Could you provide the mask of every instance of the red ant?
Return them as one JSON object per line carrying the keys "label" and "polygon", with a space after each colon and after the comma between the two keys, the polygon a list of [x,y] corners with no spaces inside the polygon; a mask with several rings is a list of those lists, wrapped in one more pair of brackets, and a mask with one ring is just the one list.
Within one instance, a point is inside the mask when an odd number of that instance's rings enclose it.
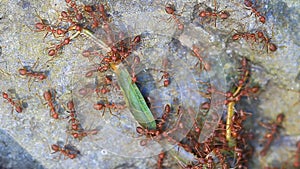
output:
{"label": "red ant", "polygon": [[71,38],[69,37],[67,37],[64,39],[58,44],[53,47],[50,47],[52,48],[48,51],[48,55],[51,56],[55,56],[57,54],[58,50],[59,50],[64,46],[69,44],[71,40]]}
{"label": "red ant", "polygon": [[99,22],[97,18],[99,18],[96,14],[96,12],[94,8],[90,5],[84,5],[84,11],[88,13],[88,15],[90,15],[92,19],[92,24],[91,28],[93,29],[99,26]]}
{"label": "red ant", "polygon": [[204,66],[204,70],[209,71],[211,67],[210,66],[207,62],[205,62],[203,58],[200,54],[200,52],[199,48],[194,45],[193,46],[192,48],[193,54],[200,60],[196,63],[195,68],[200,62],[200,69],[202,69],[202,63]]}
{"label": "red ant", "polygon": [[215,28],[216,26],[216,22],[217,18],[223,19],[224,20],[228,18],[230,16],[228,12],[224,11],[217,12],[216,7],[216,0],[214,0],[214,4],[215,8],[214,7],[214,12],[213,12],[210,10],[204,10],[199,13],[199,17],[204,18],[209,17],[213,17],[215,21]]}
{"label": "red ant", "polygon": [[106,101],[106,102],[107,103],[99,102],[95,104],[94,104],[93,108],[96,110],[101,110],[103,109],[102,117],[103,115],[104,117],[105,109],[108,108],[110,113],[111,114],[115,116],[111,111],[111,109],[123,109],[127,106],[119,104],[109,103]]}
{"label": "red ant", "polygon": [[275,122],[271,123],[258,123],[262,126],[270,130],[270,132],[264,135],[265,139],[267,139],[266,143],[260,153],[261,156],[265,156],[270,147],[271,143],[272,143],[276,136],[279,132],[279,129],[282,128],[282,123],[285,117],[286,116],[282,113],[281,113],[277,115],[276,120]]}
{"label": "red ant", "polygon": [[131,77],[132,83],[136,83],[137,81],[137,77],[135,73],[135,68],[136,64],[139,64],[140,63],[140,59],[137,55],[136,57],[135,55],[133,63],[131,66],[132,74],[131,72]]}
{"label": "red ant", "polygon": [[166,87],[170,85],[170,74],[166,71],[168,63],[168,59],[166,58],[165,57],[162,61],[162,65],[164,69],[164,70],[159,71],[162,73],[163,73],[163,74],[160,80],[159,81],[163,80],[164,87]]}
{"label": "red ant", "polygon": [[70,146],[66,145],[63,147],[61,147],[57,144],[53,144],[52,143],[51,148],[54,152],[53,153],[59,152],[64,155],[64,156],[69,158],[72,159],[76,158],[79,153],[80,155],[80,151],[77,151],[79,150],[73,148],[73,146]]}
{"label": "red ant", "polygon": [[264,24],[266,22],[266,18],[260,14],[260,12],[256,9],[251,1],[252,0],[244,0],[244,4],[250,11],[251,9],[251,13],[250,16],[254,13],[256,17],[258,17],[260,22]]}
{"label": "red ant", "polygon": [[71,135],[76,139],[81,140],[85,137],[89,135],[94,135],[98,134],[98,130],[96,129],[92,129],[94,130],[87,130],[75,131],[71,132]]}
{"label": "red ant", "polygon": [[[232,36],[232,40],[236,41],[237,40],[241,39],[242,38],[246,40],[247,42],[248,40],[252,41],[252,44],[256,42],[260,42],[258,43],[264,42],[264,44],[263,49],[266,45],[267,49],[267,53],[269,49],[271,51],[273,52],[277,50],[277,46],[273,43],[270,42],[270,40],[271,38],[266,37],[262,31],[256,31],[255,33],[251,33],[245,32],[243,33],[239,32],[235,34]],[[262,39],[261,40],[261,41],[258,40]]]}
{"label": "red ant", "polygon": [[98,9],[101,14],[101,18],[102,18],[104,22],[108,22],[108,18],[106,12],[105,13],[105,8],[103,4],[100,4],[98,7]]}
{"label": "red ant", "polygon": [[71,118],[75,118],[75,111],[76,113],[74,104],[73,100],[72,100],[68,102],[67,105],[67,106],[69,110],[70,116]]}
{"label": "red ant", "polygon": [[157,169],[162,169],[163,167],[163,161],[165,157],[165,153],[164,152],[160,152],[162,153],[159,153],[157,163]]}
{"label": "red ant", "polygon": [[[157,124],[158,128],[153,130],[150,130],[146,128],[143,128],[139,126],[136,129],[137,133],[141,135],[144,135],[148,137],[153,138],[158,141],[162,139],[162,138],[166,138],[168,142],[171,142],[175,144],[180,144],[180,143],[171,137],[170,134],[177,130],[179,128],[183,128],[182,125],[182,123],[180,121],[182,114],[183,113],[180,113],[174,128],[170,130],[167,131],[162,128],[164,123],[167,121],[167,117],[171,111],[171,109],[170,105],[167,104],[165,107],[165,111],[162,117],[162,120]],[[147,141],[142,140],[140,144],[143,146],[147,144]]]}
{"label": "red ant", "polygon": [[73,24],[70,25],[74,25],[77,23],[73,22],[73,18],[72,20],[70,13],[69,15],[69,10],[68,12],[64,11],[62,11],[60,16],[59,21],[68,22]]}
{"label": "red ant", "polygon": [[16,112],[21,113],[23,110],[22,105],[20,103],[16,103],[16,102],[11,99],[13,98],[10,98],[8,94],[4,92],[2,92],[2,97],[5,99],[15,108]]}
{"label": "red ant", "polygon": [[177,15],[179,14],[175,14],[175,6],[172,4],[167,4],[165,8],[166,13],[172,15],[171,17],[173,18],[178,26],[179,31],[180,30],[183,30],[184,28],[184,26],[176,16]]}
{"label": "red ant", "polygon": [[[88,13],[91,17],[93,22],[91,28],[95,28],[99,26],[100,22],[100,18],[102,18],[102,20],[105,26],[108,22],[108,18],[106,13],[105,8],[103,4],[99,4],[100,5],[96,6],[98,5],[94,6],[85,5],[84,7],[84,11],[88,12]],[[100,15],[97,15],[96,13],[97,11],[100,12]],[[107,28],[106,26],[105,30]]]}
{"label": "red ant", "polygon": [[98,55],[99,55],[101,58],[105,56],[102,56],[99,52],[95,51],[86,50],[82,52],[83,57],[88,58],[90,59],[88,60],[92,60],[89,58],[91,58]]}
{"label": "red ant", "polygon": [[67,103],[67,106],[69,110],[69,116],[66,118],[70,117],[69,122],[71,122],[71,131],[70,131],[72,136],[76,139],[77,139],[81,140],[82,138],[87,136],[88,135],[94,135],[98,133],[98,130],[83,130],[80,124],[78,119],[76,118],[74,102],[72,100]]}
{"label": "red ant", "polygon": [[171,111],[171,106],[168,104],[166,104],[164,110],[164,112],[160,120],[161,121],[157,123],[157,127],[158,129],[156,130],[162,131],[163,127],[163,126],[167,120],[169,115]]}
{"label": "red ant", "polygon": [[85,74],[85,77],[92,77],[95,72],[104,72],[108,70],[109,69],[109,65],[108,64],[106,65],[98,66],[98,67],[93,69],[89,71]]}
{"label": "red ant", "polygon": [[[37,60],[31,68],[23,66],[23,68],[20,68],[18,71],[21,76],[24,76],[29,77],[28,82],[28,88],[30,92],[30,90],[31,82],[29,81],[33,80],[30,78],[34,78],[39,80],[42,81],[47,78],[47,76],[45,72],[39,72],[31,70],[36,66],[36,65],[39,59],[39,57]],[[21,61],[18,57],[18,59],[21,65],[22,63]]]}
{"label": "red ant", "polygon": [[244,32],[246,33],[237,33],[232,36],[232,40],[236,41],[237,40],[241,39],[242,38],[247,41],[249,40],[253,42],[253,43],[256,42],[257,42],[257,38],[255,33],[250,33]]}
{"label": "red ant", "polygon": [[82,12],[81,14],[79,10],[78,11],[78,7],[75,1],[74,3],[72,0],[65,0],[66,3],[73,9],[75,13],[75,17],[77,20],[78,21],[82,20],[83,18]]}
{"label": "red ant", "polygon": [[222,166],[222,169],[226,169],[229,168],[229,167],[226,161],[226,158],[222,153],[220,148],[216,148],[215,147],[214,152],[219,161]]}
{"label": "red ant", "polygon": [[258,38],[263,39],[260,41],[265,43],[264,46],[265,48],[265,46],[267,47],[267,51],[269,50],[273,52],[277,50],[277,46],[274,44],[270,42],[270,40],[271,38],[266,37],[263,32],[259,31],[255,32],[257,33]]}
{"label": "red ant", "polygon": [[19,71],[20,75],[32,77],[36,78],[40,80],[43,80],[47,78],[46,74],[45,74],[41,72],[34,72],[29,70],[25,68],[23,68],[19,69]]}
{"label": "red ant", "polygon": [[[41,31],[45,31],[47,32],[44,37],[44,38],[49,34],[47,33],[52,33],[52,35],[56,38],[60,37],[64,37],[69,30],[68,29],[66,30],[62,28],[57,28],[52,26],[47,23],[44,22],[47,22],[38,15],[38,17],[40,21],[41,22],[36,23],[35,26],[36,30],[34,30],[39,32]],[[61,11],[61,17],[62,15],[63,19],[60,20],[63,20],[66,16],[68,19],[68,15],[69,16],[67,12],[63,11],[62,13]],[[73,23],[72,21],[69,22]],[[70,20],[69,18],[68,20]],[[58,48],[57,46],[56,48]]]}
{"label": "red ant", "polygon": [[50,114],[52,118],[57,119],[59,118],[59,116],[58,112],[56,112],[53,101],[53,100],[52,96],[53,97],[50,91],[48,90],[44,92],[43,96],[45,100],[46,100],[48,105],[50,108],[50,113],[52,114]]}
{"label": "red ant", "polygon": [[110,89],[106,87],[102,87],[101,89],[97,88],[96,90],[95,88],[95,91],[98,95],[98,93],[104,94],[108,94],[106,93],[110,92]]}
{"label": "red ant", "polygon": [[103,80],[104,85],[99,89],[100,88],[96,88],[95,91],[99,97],[98,93],[105,94],[106,94],[111,91],[110,90],[108,87],[108,86],[112,85],[112,76],[106,75]]}
{"label": "red ant", "polygon": [[70,116],[69,122],[71,122],[71,129],[76,131],[79,130],[80,126],[80,124],[77,118],[75,109],[74,106],[75,108],[73,100],[69,101],[67,104],[67,108],[70,110],[66,112],[70,113],[68,114],[70,115],[65,118],[69,118]]}
{"label": "red ant", "polygon": [[44,38],[49,34],[47,33],[52,33],[55,38],[57,38],[57,35],[60,36],[66,35],[65,34],[69,31],[58,28],[56,29],[49,25],[45,23],[45,19],[44,21],[38,14],[38,18],[40,19],[40,22],[36,23],[35,26],[35,28],[38,30],[34,30],[38,32],[45,31],[47,32],[44,37]]}
{"label": "red ant", "polygon": [[162,133],[158,130],[151,130],[145,129],[139,126],[136,128],[137,133],[141,135],[144,135],[152,137],[158,136],[158,135]]}

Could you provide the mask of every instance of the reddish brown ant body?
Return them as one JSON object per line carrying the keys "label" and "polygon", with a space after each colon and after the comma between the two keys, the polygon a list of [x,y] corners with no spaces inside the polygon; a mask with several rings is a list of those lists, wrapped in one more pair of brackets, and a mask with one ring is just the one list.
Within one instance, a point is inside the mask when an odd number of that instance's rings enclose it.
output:
{"label": "reddish brown ant body", "polygon": [[193,45],[192,49],[194,56],[195,56],[200,60],[196,63],[195,68],[199,63],[200,65],[200,69],[202,69],[202,65],[203,65],[203,69],[207,71],[211,70],[210,69],[210,65],[205,61],[204,60],[202,56],[201,57],[199,48],[194,45]]}
{"label": "reddish brown ant body", "polygon": [[264,47],[266,46],[268,52],[269,49],[272,53],[273,52],[277,50],[277,46],[273,43],[270,42],[270,40],[271,38],[266,37],[263,32],[259,31],[256,32],[258,38],[262,40],[260,41],[265,43],[264,46]]}
{"label": "reddish brown ant body", "polygon": [[164,152],[162,152],[158,154],[157,167],[157,169],[162,169],[163,167],[163,161],[165,157],[166,156]]}
{"label": "reddish brown ant body", "polygon": [[282,113],[281,113],[277,115],[276,120],[275,122],[266,124],[267,123],[258,123],[262,126],[270,130],[270,132],[266,133],[264,137],[267,139],[265,144],[263,148],[260,153],[261,156],[265,156],[271,145],[276,136],[276,134],[277,136],[281,127],[282,129],[282,123],[285,117],[286,116]]}
{"label": "reddish brown ant body", "polygon": [[58,119],[59,117],[59,115],[55,108],[53,100],[53,97],[50,91],[48,90],[44,92],[43,96],[48,105],[50,109],[50,116],[55,119]]}
{"label": "reddish brown ant body", "polygon": [[71,123],[71,130],[75,131],[79,131],[77,130],[82,129],[78,119],[77,118],[77,117],[74,104],[73,100],[69,101],[67,104],[67,108],[70,110],[66,111],[70,114],[66,117],[69,118],[69,123]]}
{"label": "reddish brown ant body", "polygon": [[199,17],[204,18],[214,18],[215,26],[216,28],[216,22],[217,18],[219,18],[223,20],[227,19],[230,15],[227,11],[221,11],[217,12],[216,5],[216,0],[214,0],[214,5],[215,7],[213,11],[209,10],[204,10],[199,12]]}
{"label": "reddish brown ant body", "polygon": [[242,38],[246,40],[247,41],[249,40],[253,42],[253,43],[256,42],[257,42],[257,38],[255,33],[250,33],[247,32],[243,33],[237,33],[232,36],[232,40],[238,40]]}
{"label": "reddish brown ant body", "polygon": [[168,117],[171,111],[171,106],[168,104],[166,104],[164,110],[164,112],[160,120],[157,124],[157,130],[161,131],[162,133],[163,129],[163,126],[166,122],[168,119]]}
{"label": "reddish brown ant body", "polygon": [[139,126],[136,128],[137,133],[139,133],[139,134],[148,136],[153,137],[157,136],[161,133],[160,132],[159,130],[151,130],[145,129]]}
{"label": "reddish brown ant body", "polygon": [[[46,72],[44,71],[45,72],[39,71],[33,71],[33,70],[37,63],[39,59],[40,58],[38,58],[35,63],[34,63],[32,67],[24,66],[18,70],[19,74],[22,76],[24,76],[28,78],[28,88],[29,92],[31,90],[30,87],[32,83],[33,78],[34,79],[37,80],[42,81],[47,78]],[[20,63],[21,65],[22,63],[22,62],[18,57],[18,59]]]}
{"label": "reddish brown ant body", "polygon": [[57,53],[60,49],[64,48],[62,47],[69,44],[71,40],[70,37],[66,37],[66,38],[62,40],[59,44],[54,45],[54,47],[50,47],[52,48],[48,51],[48,55],[50,56],[54,56],[58,54]]}
{"label": "reddish brown ant body", "polygon": [[2,92],[2,97],[5,99],[15,108],[16,112],[21,113],[23,110],[22,105],[19,103],[15,103],[17,102],[13,101],[12,97],[11,99],[8,94],[4,92]]}
{"label": "reddish brown ant body", "polygon": [[111,109],[123,109],[127,106],[124,105],[112,103],[108,103],[106,100],[106,103],[102,102],[97,102],[99,103],[94,104],[93,108],[96,110],[103,110],[102,116],[104,116],[105,110],[107,108],[109,109],[110,113],[110,114],[114,115],[111,111]]}
{"label": "reddish brown ant body", "polygon": [[50,33],[52,33],[55,38],[57,38],[57,36],[63,36],[69,31],[58,28],[55,28],[45,23],[45,22],[39,15],[38,17],[40,20],[40,22],[36,23],[35,26],[36,30],[34,31],[40,32],[45,31],[47,32],[44,37],[44,38]]}
{"label": "reddish brown ant body", "polygon": [[266,45],[267,51],[268,53],[269,49],[272,53],[273,52],[277,50],[277,46],[273,43],[270,42],[270,40],[271,38],[266,37],[262,31],[256,31],[255,33],[251,33],[245,32],[244,33],[240,32],[236,33],[232,36],[232,40],[236,41],[242,38],[247,41],[251,41],[252,42],[251,46],[254,43],[264,43],[264,45],[263,49]]}
{"label": "reddish brown ant body", "polygon": [[76,139],[81,140],[85,137],[89,135],[94,135],[98,134],[98,130],[96,129],[92,129],[94,130],[85,130],[75,131],[71,132],[71,135]]}
{"label": "reddish brown ant body", "polygon": [[175,11],[175,6],[172,4],[168,4],[165,6],[165,10],[167,14],[172,15],[171,17],[173,18],[178,26],[179,31],[180,30],[183,30],[184,28],[184,26],[177,17],[176,15],[179,15],[175,13],[176,9]]}
{"label": "reddish brown ant body", "polygon": [[137,55],[136,57],[135,55],[133,63],[130,67],[131,67],[131,77],[132,83],[136,83],[137,81],[137,77],[135,73],[135,69],[136,65],[140,63],[140,59]]}
{"label": "reddish brown ant body", "polygon": [[67,145],[66,145],[63,147],[61,147],[57,144],[53,144],[52,143],[51,148],[54,152],[53,153],[59,152],[64,155],[64,156],[69,158],[72,159],[76,158],[78,154],[79,154],[81,153],[77,150],[69,149]]}
{"label": "reddish brown ant body", "polygon": [[79,21],[83,19],[83,15],[82,14],[79,10],[77,5],[76,2],[71,1],[73,0],[65,0],[66,3],[73,9],[75,14],[75,19],[76,17],[77,21]]}
{"label": "reddish brown ant body", "polygon": [[36,72],[30,71],[25,68],[23,68],[19,69],[20,76],[21,75],[35,78],[42,81],[43,80],[47,78],[47,75],[44,73],[40,72]]}
{"label": "reddish brown ant body", "polygon": [[264,24],[266,22],[266,18],[262,15],[261,14],[258,10],[257,12],[257,9],[256,9],[251,1],[252,0],[244,0],[244,5],[248,8],[246,9],[251,10],[251,14],[249,15],[253,14],[257,17],[258,17],[260,22]]}
{"label": "reddish brown ant body", "polygon": [[77,118],[74,104],[73,100],[72,100],[67,103],[67,108],[70,110],[66,112],[70,113],[68,114],[70,115],[66,118],[69,118],[69,123],[71,123],[70,126],[70,130],[68,132],[76,139],[80,140],[89,135],[94,135],[98,133],[98,130],[94,129],[95,130],[85,130],[82,128],[80,123],[78,119]]}
{"label": "reddish brown ant body", "polygon": [[168,63],[168,59],[166,58],[165,57],[162,61],[162,65],[164,69],[164,70],[159,71],[163,74],[160,80],[159,81],[163,80],[163,84],[165,88],[166,87],[170,85],[170,74],[166,71]]}

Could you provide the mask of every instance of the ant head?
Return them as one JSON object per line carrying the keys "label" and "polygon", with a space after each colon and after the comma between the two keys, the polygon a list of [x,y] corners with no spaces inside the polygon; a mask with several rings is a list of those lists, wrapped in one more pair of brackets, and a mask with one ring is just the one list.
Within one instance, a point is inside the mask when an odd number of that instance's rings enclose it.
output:
{"label": "ant head", "polygon": [[169,14],[174,14],[175,10],[171,7],[166,6],[165,9],[166,13]]}
{"label": "ant head", "polygon": [[166,113],[167,112],[170,112],[171,110],[171,106],[168,104],[166,104],[164,109]]}
{"label": "ant head", "polygon": [[52,95],[50,91],[48,90],[44,92],[43,96],[46,101],[51,100],[52,99]]}
{"label": "ant head", "polygon": [[278,113],[276,120],[278,123],[282,123],[285,117],[286,116],[282,113],[280,113],[279,115]]}
{"label": "ant head", "polygon": [[136,129],[137,133],[142,134],[144,133],[144,129],[142,127],[138,126]]}
{"label": "ant head", "polygon": [[277,50],[277,46],[275,44],[271,43],[269,43],[269,47],[268,45],[269,50],[273,52]]}
{"label": "ant head", "polygon": [[166,4],[165,9],[165,10],[167,14],[171,14],[171,15],[175,13],[176,9],[175,11],[175,5],[174,4],[169,2],[169,3]]}
{"label": "ant head", "polygon": [[264,24],[266,22],[266,18],[264,16],[260,16],[259,19],[260,22]]}
{"label": "ant head", "polygon": [[162,151],[159,155],[159,158],[162,159],[165,157],[165,153],[163,152]]}
{"label": "ant head", "polygon": [[57,54],[57,50],[53,49],[51,49],[48,51],[48,55],[51,56],[55,56]]}
{"label": "ant head", "polygon": [[43,74],[40,74],[38,78],[40,79],[38,80],[43,80],[47,78],[47,75]]}
{"label": "ant head", "polygon": [[59,151],[60,148],[59,145],[55,144],[52,144],[51,147],[52,150],[56,152]]}
{"label": "ant head", "polygon": [[77,157],[77,154],[68,154],[68,157],[71,159],[73,159]]}
{"label": "ant head", "polygon": [[3,98],[6,99],[8,98],[8,94],[4,92],[2,92]]}
{"label": "ant head", "polygon": [[223,11],[219,14],[221,14],[220,17],[222,19],[227,19],[230,15],[228,12],[224,11]]}
{"label": "ant head", "polygon": [[17,113],[21,113],[23,110],[22,106],[16,106],[15,109]]}
{"label": "ant head", "polygon": [[144,139],[140,141],[140,145],[143,146],[145,146],[147,144],[147,140]]}
{"label": "ant head", "polygon": [[42,30],[46,27],[45,24],[39,22],[35,24],[35,28],[38,30]]}
{"label": "ant head", "polygon": [[96,104],[94,104],[93,108],[96,110],[102,110],[104,108],[104,104],[98,103]]}
{"label": "ant head", "polygon": [[141,40],[141,35],[138,35],[134,37],[133,42],[135,43],[139,43]]}
{"label": "ant head", "polygon": [[245,0],[244,3],[245,6],[248,7],[252,7],[253,3],[249,0]]}
{"label": "ant head", "polygon": [[206,11],[202,11],[199,13],[199,17],[206,17]]}
{"label": "ant head", "polygon": [[74,109],[74,104],[73,100],[70,100],[67,104],[68,109],[70,110]]}

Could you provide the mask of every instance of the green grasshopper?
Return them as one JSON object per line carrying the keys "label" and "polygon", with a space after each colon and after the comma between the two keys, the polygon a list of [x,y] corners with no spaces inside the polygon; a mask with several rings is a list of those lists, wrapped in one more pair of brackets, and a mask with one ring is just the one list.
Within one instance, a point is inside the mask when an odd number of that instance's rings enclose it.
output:
{"label": "green grasshopper", "polygon": [[[126,103],[129,109],[134,117],[141,126],[150,130],[155,130],[156,128],[156,123],[154,117],[151,112],[146,103],[140,91],[135,83],[132,83],[131,77],[125,66],[121,63],[111,63],[111,65],[110,65],[112,69],[116,75],[118,83],[120,86],[122,91],[125,98]],[[93,41],[106,52],[110,52],[111,50],[104,42],[94,36],[90,31],[86,29],[82,29],[79,33],[75,33],[78,35],[80,34],[90,38]]]}

